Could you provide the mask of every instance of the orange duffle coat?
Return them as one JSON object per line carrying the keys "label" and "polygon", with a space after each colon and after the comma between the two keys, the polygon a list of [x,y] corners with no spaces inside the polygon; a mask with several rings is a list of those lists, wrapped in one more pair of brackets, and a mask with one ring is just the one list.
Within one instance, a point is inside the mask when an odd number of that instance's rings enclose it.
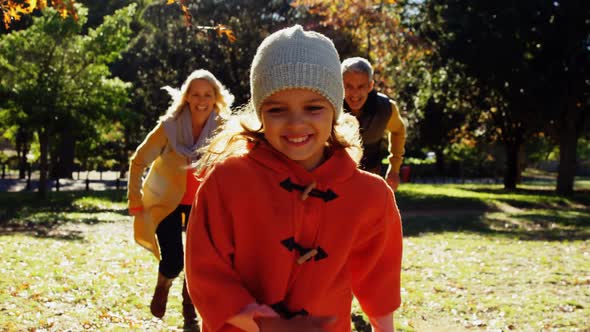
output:
{"label": "orange duffle coat", "polygon": [[[284,317],[306,314],[314,316],[333,316],[338,319],[328,327],[329,331],[338,332],[350,331],[351,302],[354,293],[366,315],[376,317],[392,313],[400,304],[400,277],[402,253],[402,232],[400,216],[393,193],[381,178],[358,169],[344,149],[335,150],[326,162],[310,172],[279,153],[264,142],[260,142],[245,155],[228,159],[214,168],[201,185],[191,215],[187,235],[185,267],[190,295],[203,320],[203,332],[240,331],[226,321],[237,314],[247,305],[254,302],[269,305]],[[302,200],[302,190],[315,180],[316,186],[307,199]],[[300,264],[298,260],[313,248],[319,253]]]}

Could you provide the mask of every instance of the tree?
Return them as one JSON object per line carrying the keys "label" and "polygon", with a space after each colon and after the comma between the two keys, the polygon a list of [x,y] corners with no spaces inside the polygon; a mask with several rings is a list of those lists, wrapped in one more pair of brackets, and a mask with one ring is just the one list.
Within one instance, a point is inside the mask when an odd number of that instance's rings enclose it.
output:
{"label": "tree", "polygon": [[[542,130],[556,110],[548,102],[548,95],[554,97],[556,93],[550,93],[555,67],[549,66],[545,45],[556,40],[565,40],[578,46],[578,54],[588,54],[584,47],[588,29],[583,28],[582,20],[576,18],[585,16],[571,11],[567,19],[574,19],[576,29],[587,32],[575,33],[571,30],[564,34],[546,33],[555,29],[555,7],[560,7],[560,2],[551,2],[543,3],[531,0],[525,1],[476,2],[461,0],[446,1],[432,0],[425,3],[429,16],[430,29],[426,34],[432,38],[442,59],[460,63],[468,76],[476,80],[477,88],[472,90],[471,96],[474,102],[476,112],[485,112],[484,118],[490,120],[492,125],[488,129],[489,137],[495,137],[504,145],[506,152],[506,170],[504,178],[505,188],[512,189],[516,187],[519,171],[519,154],[526,139]],[[580,13],[587,13],[588,5],[580,1],[571,6]],[[558,56],[556,63],[563,63],[563,57]],[[567,104],[561,99],[559,108],[563,107]],[[578,90],[584,90],[578,79]],[[580,100],[582,96],[578,94],[575,100]],[[581,65],[578,55],[577,64]]]}
{"label": "tree", "polygon": [[[422,59],[428,49],[403,22],[404,1],[388,0],[371,1],[361,0],[348,0],[335,2],[326,0],[296,0],[291,5],[295,7],[303,7],[316,18],[310,22],[309,27],[316,29],[323,26],[342,33],[353,42],[354,48],[344,44],[337,38],[333,38],[342,56],[364,56],[374,65],[376,85],[379,90],[395,98],[405,88],[407,81],[406,76],[410,67]],[[327,35],[334,35],[328,31]]]}
{"label": "tree", "polygon": [[[169,106],[170,97],[160,88],[167,85],[178,87],[194,69],[203,68],[209,70],[236,96],[236,106],[249,100],[249,68],[256,49],[265,36],[274,30],[292,23],[297,12],[284,1],[272,1],[268,2],[235,0],[219,1],[206,0],[198,2],[192,2],[187,5],[193,24],[187,25],[180,7],[159,2],[155,2],[146,7],[141,15],[142,27],[121,60],[112,69],[116,75],[133,84],[131,108],[135,116],[125,123],[126,137],[129,141],[129,148],[134,149],[146,133]],[[235,39],[223,31],[235,31]],[[197,25],[197,22],[209,24],[209,26]]]}
{"label": "tree", "polygon": [[88,9],[88,13],[86,22],[83,28],[83,33],[86,33],[89,28],[95,28],[102,24],[104,17],[111,15],[117,10],[127,6],[131,4],[136,3],[138,10],[145,5],[146,0],[103,0],[99,1],[89,0],[76,0],[76,2],[81,4]]}
{"label": "tree", "polygon": [[541,80],[544,84],[542,100],[546,108],[545,112],[549,130],[558,140],[560,153],[556,191],[561,194],[567,195],[572,193],[577,163],[577,148],[580,138],[590,122],[590,92],[588,80],[590,69],[590,21],[587,16],[590,11],[590,2],[570,0],[547,3],[536,14],[539,18],[540,24],[536,26],[538,38],[535,45],[539,50],[535,57],[535,72],[539,74],[537,78]]}
{"label": "tree", "polygon": [[463,130],[465,122],[467,105],[462,102],[457,94],[460,89],[456,89],[465,79],[449,68],[439,68],[422,76],[423,81],[419,91],[416,95],[418,104],[414,113],[415,121],[414,131],[418,138],[413,141],[423,148],[428,148],[436,153],[436,166],[439,174],[445,174],[446,170],[444,149],[452,143],[468,136]]}
{"label": "tree", "polygon": [[63,19],[58,11],[52,8],[45,8],[41,17],[35,17],[31,26],[25,30],[12,32],[0,38],[0,48],[7,51],[0,55],[0,66],[5,73],[0,79],[1,90],[6,92],[9,98],[25,114],[22,124],[36,133],[40,148],[40,181],[39,194],[44,197],[46,189],[49,150],[53,143],[52,139],[58,134],[60,127],[66,124],[77,133],[84,131],[106,121],[113,121],[118,111],[127,101],[127,84],[116,78],[112,78],[107,65],[117,59],[121,51],[126,47],[130,33],[129,24],[135,10],[135,5],[130,5],[105,18],[104,23],[95,29],[90,29],[87,35],[79,34],[86,18],[86,9],[80,6],[76,7],[79,19],[71,17]]}
{"label": "tree", "polygon": [[[0,30],[2,32],[9,30],[16,24],[20,23],[22,18],[26,17],[36,11],[41,11],[49,5],[56,9],[63,18],[71,17],[75,20],[79,19],[75,0],[50,0],[49,3],[45,0],[0,0],[0,12],[2,13],[3,25],[4,30]],[[90,10],[92,15],[87,18],[89,27],[94,27],[98,25],[97,21],[107,14],[112,12],[113,8],[117,9],[134,2],[130,0],[109,0],[97,2],[90,0],[80,0],[80,2],[86,5]],[[167,5],[178,4],[183,14],[185,24],[189,26],[192,25],[192,16],[188,9],[188,4],[189,0],[166,0]],[[233,31],[222,25],[215,26],[217,27],[200,26],[200,28],[214,30],[220,34],[224,34],[233,39]],[[139,0],[135,2],[142,7],[154,0]]]}

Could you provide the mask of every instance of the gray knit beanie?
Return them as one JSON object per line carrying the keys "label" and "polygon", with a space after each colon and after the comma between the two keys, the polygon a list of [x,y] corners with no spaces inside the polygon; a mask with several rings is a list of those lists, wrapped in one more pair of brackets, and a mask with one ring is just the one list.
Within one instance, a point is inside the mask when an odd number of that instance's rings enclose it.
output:
{"label": "gray knit beanie", "polygon": [[312,31],[304,31],[300,24],[274,32],[263,41],[258,48],[252,63],[250,75],[250,82],[252,101],[259,119],[260,119],[260,107],[263,101],[277,91],[292,88],[304,88],[312,90],[324,96],[333,106],[335,111],[334,120],[338,119],[342,112],[344,92],[339,55],[332,41],[322,34]]}

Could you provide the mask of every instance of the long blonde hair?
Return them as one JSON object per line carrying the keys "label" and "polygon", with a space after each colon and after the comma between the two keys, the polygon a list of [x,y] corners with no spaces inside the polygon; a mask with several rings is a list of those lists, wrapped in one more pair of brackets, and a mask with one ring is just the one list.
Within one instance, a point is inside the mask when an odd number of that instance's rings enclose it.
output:
{"label": "long blonde hair", "polygon": [[[262,125],[256,114],[253,104],[249,103],[237,109],[219,129],[215,136],[211,138],[209,144],[200,149],[201,157],[194,166],[196,167],[196,174],[203,174],[202,172],[210,169],[216,164],[220,163],[233,156],[243,155],[247,153],[249,144],[256,144],[261,141],[265,141]],[[326,144],[326,148],[336,149],[341,148],[345,148],[354,161],[358,164],[362,157],[363,152],[361,139],[359,131],[359,123],[355,117],[347,113],[343,113],[335,122],[332,126],[332,132]]]}
{"label": "long blonde hair", "polygon": [[180,89],[176,89],[169,86],[161,87],[169,93],[172,99],[172,102],[165,114],[160,117],[160,122],[171,118],[175,118],[182,110],[187,105],[186,98],[192,82],[196,80],[205,80],[210,83],[215,93],[216,100],[215,105],[215,111],[223,118],[228,118],[231,112],[230,108],[234,100],[234,96],[227,89],[212,73],[204,69],[199,69],[192,72],[183,83]]}

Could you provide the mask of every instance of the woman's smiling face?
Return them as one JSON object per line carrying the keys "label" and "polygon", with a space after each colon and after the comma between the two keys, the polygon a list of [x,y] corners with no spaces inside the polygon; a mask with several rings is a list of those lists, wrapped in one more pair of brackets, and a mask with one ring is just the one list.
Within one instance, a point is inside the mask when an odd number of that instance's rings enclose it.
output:
{"label": "woman's smiling face", "polygon": [[216,96],[215,91],[212,85],[207,80],[203,79],[196,79],[190,83],[190,86],[186,96],[186,100],[193,115],[202,114],[204,118],[207,118],[214,108],[216,100]]}

